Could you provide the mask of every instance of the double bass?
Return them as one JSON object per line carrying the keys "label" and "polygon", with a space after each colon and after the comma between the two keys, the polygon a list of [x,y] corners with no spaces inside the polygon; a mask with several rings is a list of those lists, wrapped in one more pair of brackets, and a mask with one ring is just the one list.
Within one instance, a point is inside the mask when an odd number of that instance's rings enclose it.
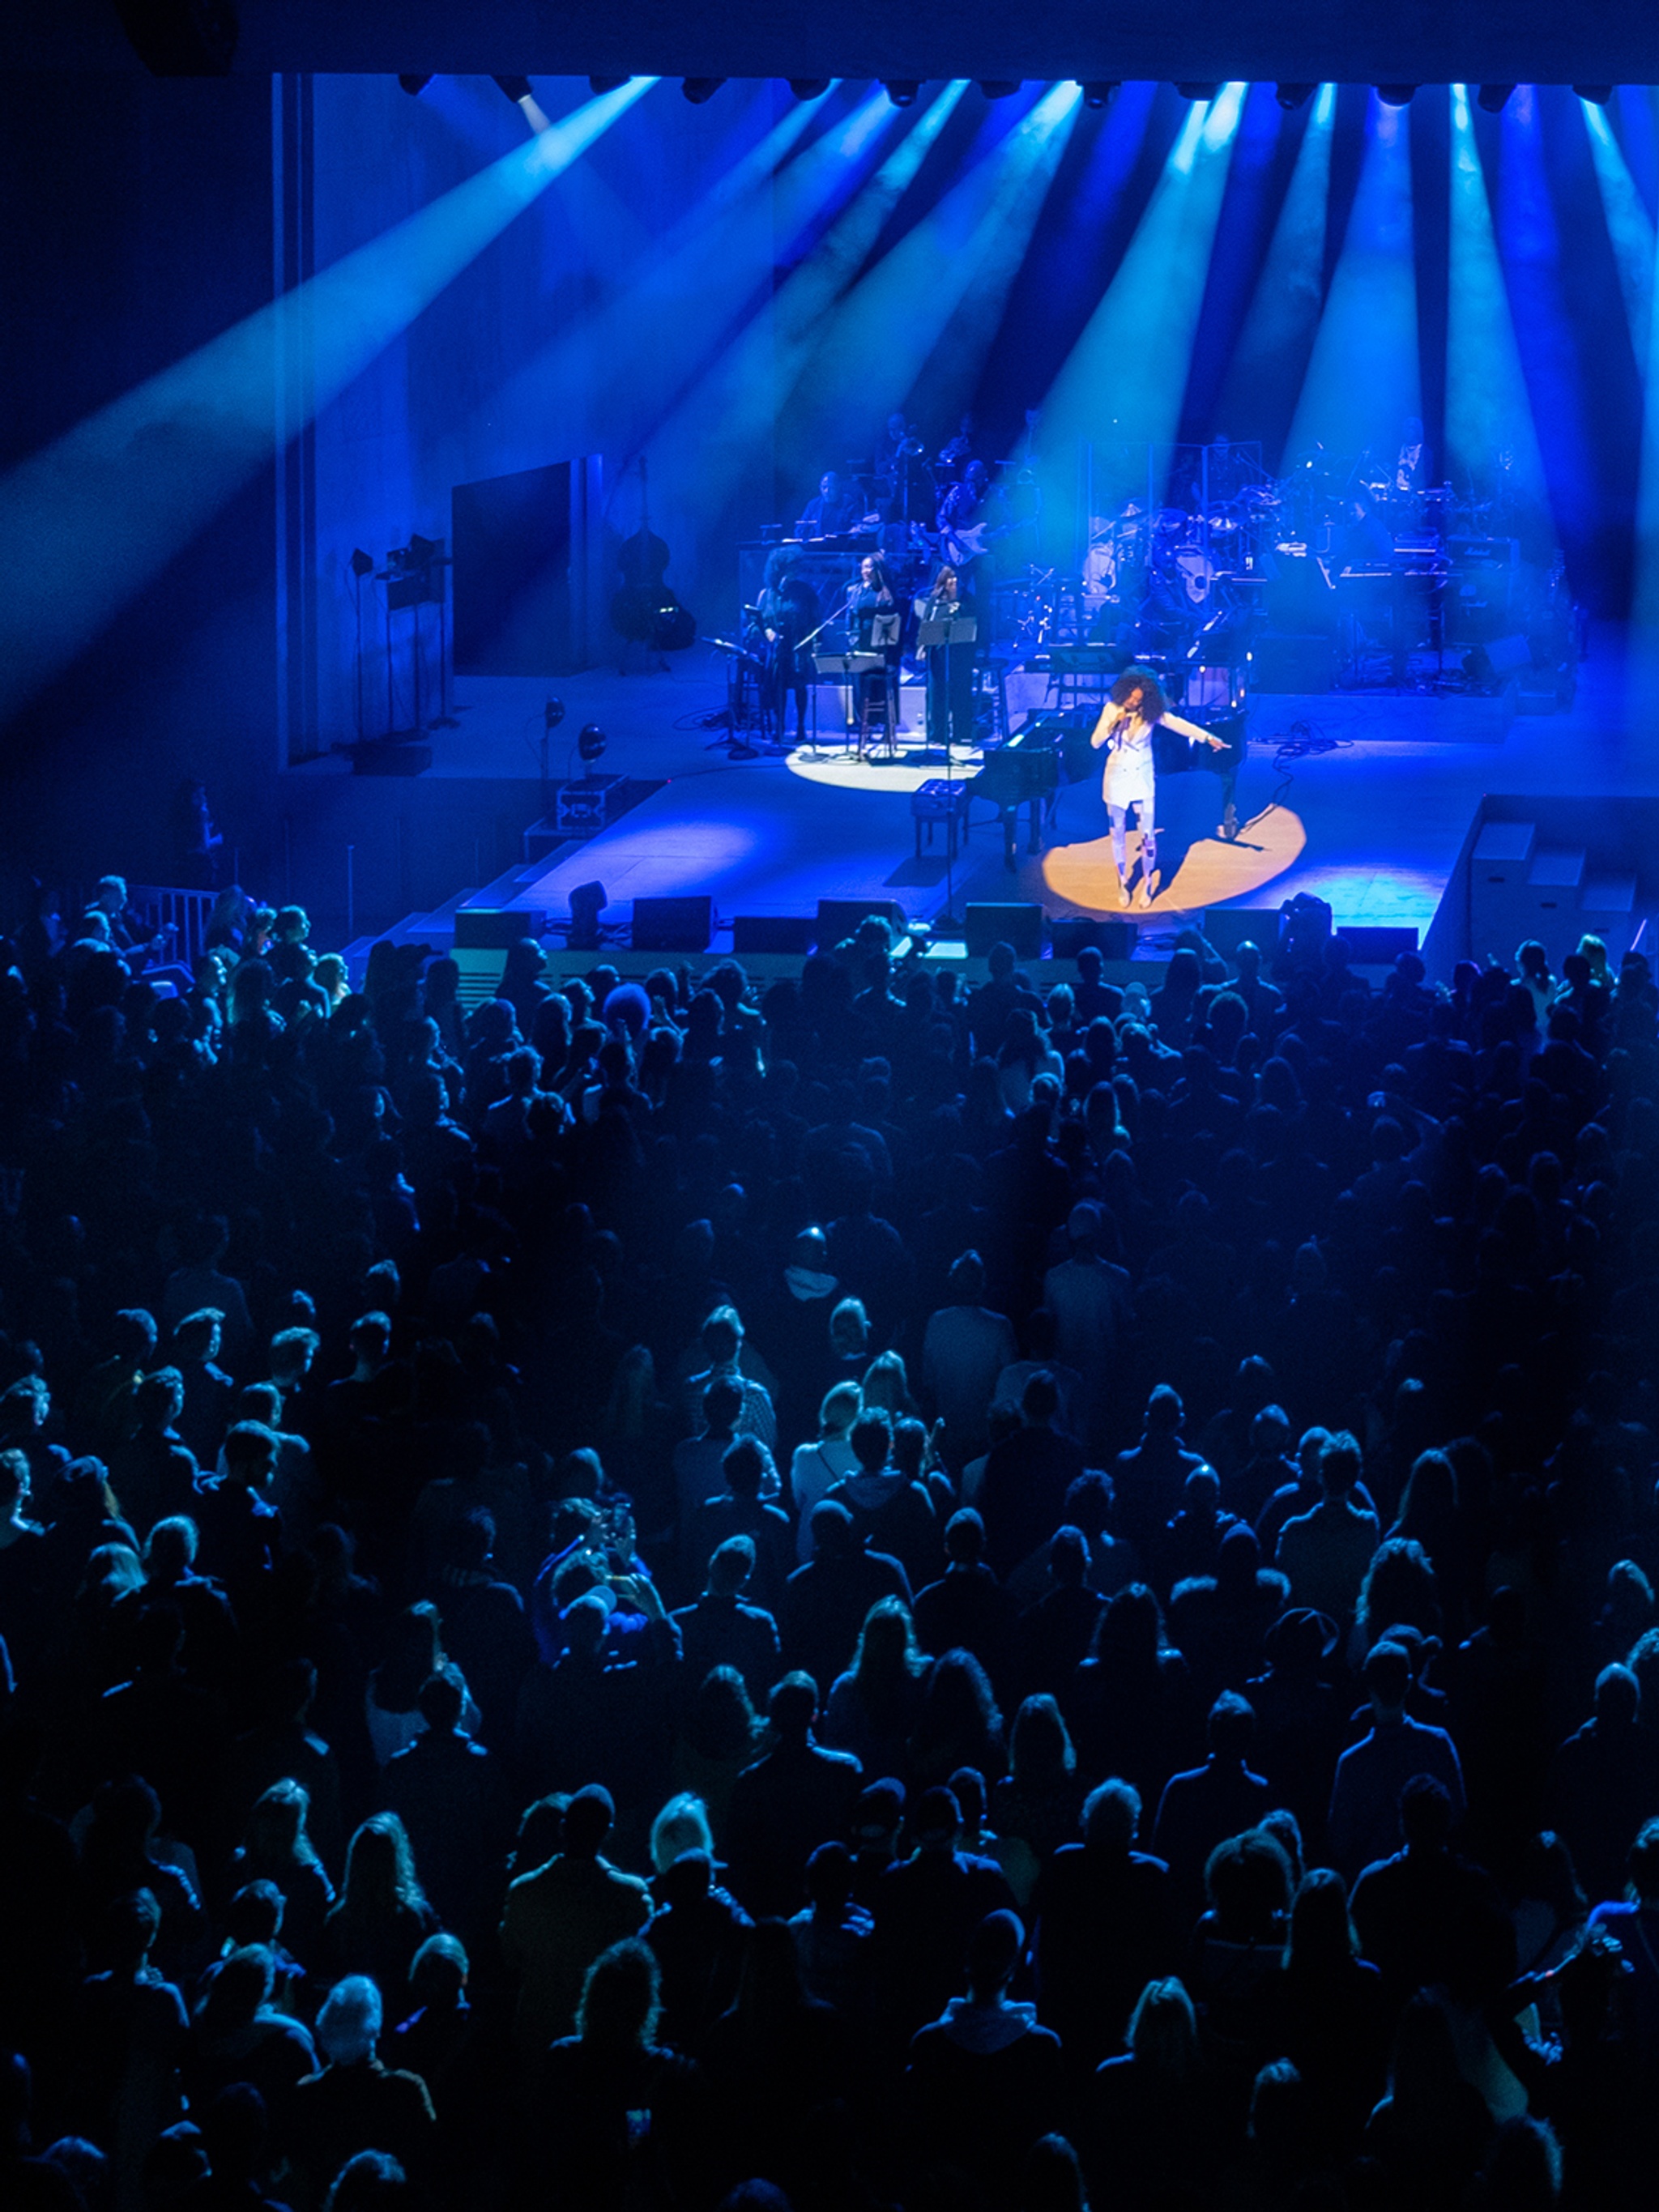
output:
{"label": "double bass", "polygon": [[681,604],[665,578],[672,556],[668,544],[651,530],[649,520],[647,461],[642,454],[639,461],[641,513],[638,530],[621,544],[617,558],[622,586],[613,596],[611,609],[611,627],[623,639],[640,643],[659,653],[682,650],[694,643],[697,627],[695,616]]}

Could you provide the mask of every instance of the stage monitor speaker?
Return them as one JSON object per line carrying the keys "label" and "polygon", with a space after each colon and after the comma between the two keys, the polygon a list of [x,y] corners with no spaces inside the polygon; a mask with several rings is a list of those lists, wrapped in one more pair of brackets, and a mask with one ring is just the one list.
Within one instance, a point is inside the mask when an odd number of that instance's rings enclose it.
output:
{"label": "stage monitor speaker", "polygon": [[1349,946],[1351,963],[1364,965],[1391,965],[1402,952],[1415,952],[1419,948],[1419,932],[1415,927],[1382,926],[1340,927],[1335,933]]}
{"label": "stage monitor speaker", "polygon": [[850,937],[866,917],[874,913],[887,921],[897,936],[907,933],[908,920],[896,902],[872,897],[866,899],[819,899],[814,932],[815,943],[820,951],[830,952],[837,944]]}
{"label": "stage monitor speaker", "polygon": [[1253,647],[1252,680],[1255,690],[1264,693],[1321,694],[1330,691],[1335,676],[1336,659],[1334,640],[1322,634],[1296,634],[1266,632],[1258,637]]}
{"label": "stage monitor speaker", "polygon": [[1279,914],[1277,908],[1228,908],[1208,910],[1202,921],[1202,933],[1218,953],[1230,960],[1240,942],[1253,941],[1261,951],[1265,961],[1272,960],[1279,937]]}
{"label": "stage monitor speaker", "polygon": [[713,899],[706,896],[635,898],[630,941],[632,950],[660,952],[701,952],[708,950],[713,932]]}
{"label": "stage monitor speaker", "polygon": [[1107,960],[1123,961],[1132,958],[1139,933],[1133,922],[1108,918],[1056,917],[1050,923],[1050,949],[1054,960],[1073,960],[1087,946],[1096,947]]}
{"label": "stage monitor speaker", "polygon": [[732,921],[733,954],[780,954],[805,956],[811,951],[816,931],[816,921],[810,916],[769,916],[738,915]]}
{"label": "stage monitor speaker", "polygon": [[1044,919],[1042,907],[1033,903],[968,903],[964,912],[966,948],[969,957],[985,957],[997,943],[1007,943],[1018,958],[1036,958],[1041,956]]}
{"label": "stage monitor speaker", "polygon": [[547,916],[542,910],[462,908],[455,909],[453,944],[460,947],[507,949],[526,937],[539,940],[546,930]]}

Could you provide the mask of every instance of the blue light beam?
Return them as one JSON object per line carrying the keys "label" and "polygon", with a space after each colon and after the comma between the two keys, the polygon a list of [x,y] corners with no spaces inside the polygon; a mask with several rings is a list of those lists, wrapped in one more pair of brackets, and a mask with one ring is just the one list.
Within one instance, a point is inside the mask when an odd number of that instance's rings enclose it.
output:
{"label": "blue light beam", "polygon": [[944,419],[965,406],[1081,103],[1081,87],[1066,82],[1050,88],[840,301],[798,386],[781,465],[810,468],[816,456],[851,449],[877,421],[907,401],[932,359],[941,365],[927,392],[928,411]]}
{"label": "blue light beam", "polygon": [[1374,447],[1393,455],[1404,418],[1421,414],[1408,109],[1387,107],[1372,94],[1370,103],[1367,143],[1359,182],[1291,426],[1289,447],[1293,453],[1321,444],[1334,454],[1346,456]]}
{"label": "blue light beam", "polygon": [[1644,375],[1648,359],[1654,291],[1655,226],[1606,113],[1601,107],[1583,100],[1578,103],[1584,119],[1638,371]]}
{"label": "blue light beam", "polygon": [[[1146,447],[1166,445],[1176,429],[1212,246],[1246,87],[1231,82],[1212,100],[1191,106],[1136,231],[1114,276],[1044,401],[1044,441],[1051,453],[1070,454],[1079,440],[1096,443],[1096,500],[1115,505],[1146,487]],[[1060,502],[1071,490],[1068,461],[1066,477],[1047,487]]]}
{"label": "blue light beam", "polygon": [[593,99],[545,132],[85,421],[0,480],[0,542],[27,553],[0,586],[5,616],[0,644],[0,720],[9,718],[64,669],[202,527],[562,172],[656,82],[643,77]]}
{"label": "blue light beam", "polygon": [[[1321,86],[1311,110],[1272,240],[1227,371],[1215,420],[1257,422],[1280,393],[1298,388],[1308,365],[1320,321],[1336,87],[1328,82]],[[1274,419],[1282,428],[1285,416],[1273,405]]]}
{"label": "blue light beam", "polygon": [[1464,481],[1484,481],[1497,454],[1510,453],[1514,489],[1541,507],[1547,502],[1543,463],[1496,242],[1492,216],[1466,85],[1451,87],[1450,210],[1447,358],[1446,438],[1449,459]]}

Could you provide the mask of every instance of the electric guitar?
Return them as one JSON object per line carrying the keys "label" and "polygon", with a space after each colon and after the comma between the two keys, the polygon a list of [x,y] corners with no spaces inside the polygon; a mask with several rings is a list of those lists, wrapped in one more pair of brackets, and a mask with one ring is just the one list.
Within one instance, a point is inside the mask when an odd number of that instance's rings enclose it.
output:
{"label": "electric guitar", "polygon": [[942,526],[939,532],[939,548],[945,558],[957,565],[983,556],[994,544],[1017,526],[1012,522],[999,525],[981,522],[969,526]]}

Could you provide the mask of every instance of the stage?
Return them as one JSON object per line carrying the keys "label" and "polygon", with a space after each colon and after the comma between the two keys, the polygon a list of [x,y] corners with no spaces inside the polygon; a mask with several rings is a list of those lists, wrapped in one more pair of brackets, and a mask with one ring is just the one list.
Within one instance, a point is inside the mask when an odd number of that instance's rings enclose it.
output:
{"label": "stage", "polygon": [[[700,647],[678,656],[668,672],[618,677],[613,667],[553,682],[463,678],[456,688],[457,729],[433,735],[433,767],[417,787],[423,803],[441,807],[445,784],[533,777],[544,699],[556,696],[566,711],[548,753],[554,779],[580,773],[574,738],[585,723],[602,727],[608,741],[598,770],[659,787],[597,835],[566,842],[496,876],[449,885],[445,904],[509,905],[564,920],[573,885],[597,880],[605,885],[606,930],[625,932],[635,898],[709,895],[716,918],[715,949],[728,945],[734,916],[809,916],[821,897],[892,900],[918,921],[977,902],[1034,901],[1051,915],[1120,915],[1096,781],[1063,785],[1039,855],[1028,853],[1023,811],[1015,871],[1007,871],[996,816],[976,805],[965,845],[947,874],[942,824],[918,859],[908,795],[938,764],[878,766],[848,758],[827,726],[816,750],[732,758],[722,727],[704,726],[726,702],[720,656]],[[1572,708],[1551,716],[1508,715],[1494,740],[1494,702],[1382,693],[1259,696],[1249,706],[1249,749],[1237,787],[1238,842],[1216,838],[1219,784],[1202,772],[1159,781],[1165,885],[1151,910],[1131,909],[1146,954],[1157,957],[1181,919],[1232,905],[1260,909],[1304,891],[1328,900],[1339,927],[1407,927],[1425,938],[1481,796],[1493,790],[1571,796],[1656,787],[1656,723],[1627,683],[1622,635],[1610,629],[1594,636]],[[442,934],[441,914],[411,914],[394,933]],[[307,779],[343,776],[347,763],[339,756],[296,773]],[[379,785],[380,790],[406,806],[417,786]],[[1032,677],[1024,705],[1040,703],[1042,680]],[[1280,746],[1331,744],[1285,758]]]}

